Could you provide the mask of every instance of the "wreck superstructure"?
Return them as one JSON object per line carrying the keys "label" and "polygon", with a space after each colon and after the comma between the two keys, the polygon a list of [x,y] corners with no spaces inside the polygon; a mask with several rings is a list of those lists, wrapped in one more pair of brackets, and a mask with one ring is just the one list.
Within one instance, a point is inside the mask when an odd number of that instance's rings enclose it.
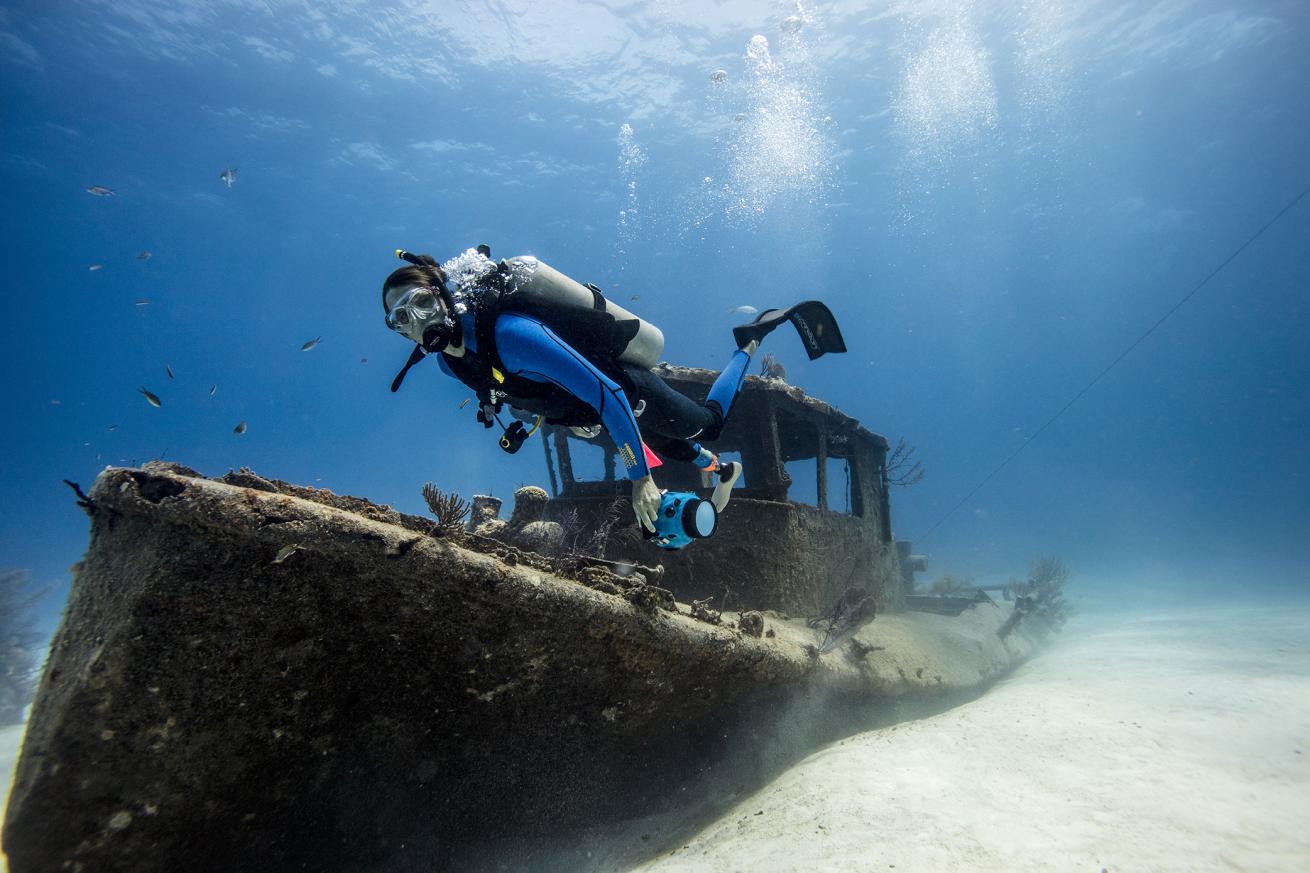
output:
{"label": "wreck superstructure", "polygon": [[[886,439],[830,405],[779,379],[747,376],[721,437],[711,447],[722,456],[741,458],[745,471],[713,538],[677,553],[628,542],[607,546],[606,557],[618,559],[639,553],[642,563],[659,563],[666,570],[662,582],[681,600],[712,598],[736,608],[769,609],[799,615],[820,615],[854,584],[874,595],[879,611],[901,609],[903,592],[892,533],[886,464],[889,446]],[[604,434],[591,441],[577,438],[565,428],[551,428],[544,441],[553,498],[546,516],[579,529],[585,539],[605,524],[616,500],[629,498],[630,484],[621,474],[614,445]],[[716,372],[663,364],[655,371],[676,390],[703,403]],[[697,470],[686,464],[672,463],[660,467],[655,477],[662,489],[707,492]]]}

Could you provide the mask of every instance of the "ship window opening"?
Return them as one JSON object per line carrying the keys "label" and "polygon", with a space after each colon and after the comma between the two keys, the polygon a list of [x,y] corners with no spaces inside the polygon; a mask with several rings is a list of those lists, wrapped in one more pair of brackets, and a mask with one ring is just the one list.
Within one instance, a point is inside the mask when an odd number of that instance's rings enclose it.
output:
{"label": "ship window opening", "polygon": [[818,466],[815,458],[790,460],[785,463],[785,470],[791,481],[787,493],[788,500],[814,507],[818,507]]}
{"label": "ship window opening", "polygon": [[830,456],[827,460],[826,490],[827,494],[827,509],[844,514],[859,515],[852,509],[858,502],[853,500],[852,486],[855,482],[848,459]]}
{"label": "ship window opening", "polygon": [[572,479],[577,482],[615,481],[615,458],[611,444],[604,440],[585,440],[570,438],[568,442],[569,455],[572,463]]}

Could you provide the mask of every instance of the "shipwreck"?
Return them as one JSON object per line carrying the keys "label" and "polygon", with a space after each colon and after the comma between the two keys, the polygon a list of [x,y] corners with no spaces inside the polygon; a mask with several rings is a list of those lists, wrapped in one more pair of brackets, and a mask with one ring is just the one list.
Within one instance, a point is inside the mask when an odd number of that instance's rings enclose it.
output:
{"label": "shipwreck", "polygon": [[[950,616],[905,610],[910,551],[893,540],[886,465],[888,442],[838,410],[777,379],[749,378],[718,449],[739,454],[748,470],[716,536],[678,554],[625,538],[610,509],[627,484],[616,480],[612,448],[553,432],[544,443],[551,492],[526,490],[508,523],[484,500],[469,530],[243,470],[212,479],[173,463],[104,470],[86,496],[92,531],[37,694],[7,811],[3,846],[13,871],[614,869],[675,845],[698,819],[818,744],[853,730],[938,709],[975,694],[1030,654],[1043,636],[1041,625],[985,598]],[[712,373],[665,367],[664,376],[693,398],[704,393]],[[663,487],[699,489],[670,465],[660,474]]]}

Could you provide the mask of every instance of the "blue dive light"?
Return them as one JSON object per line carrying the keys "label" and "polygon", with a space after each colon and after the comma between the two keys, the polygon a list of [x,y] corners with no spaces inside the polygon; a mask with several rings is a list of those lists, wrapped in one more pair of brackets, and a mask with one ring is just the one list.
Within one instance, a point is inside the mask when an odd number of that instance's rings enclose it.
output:
{"label": "blue dive light", "polygon": [[657,546],[670,550],[677,550],[685,547],[696,539],[707,538],[714,533],[717,523],[718,510],[711,501],[702,499],[691,492],[664,492],[656,519],[656,530],[653,534],[642,528],[644,535]]}

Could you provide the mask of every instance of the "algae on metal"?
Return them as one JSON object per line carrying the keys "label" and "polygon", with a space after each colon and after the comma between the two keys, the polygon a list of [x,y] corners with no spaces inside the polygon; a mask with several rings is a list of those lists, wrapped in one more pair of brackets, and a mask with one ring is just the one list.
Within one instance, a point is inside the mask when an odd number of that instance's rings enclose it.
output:
{"label": "algae on metal", "polygon": [[91,538],[38,691],[8,810],[3,843],[15,873],[41,870],[450,869],[473,840],[495,839],[521,829],[553,834],[676,795],[677,772],[696,768],[701,749],[740,707],[766,717],[776,702],[815,687],[870,701],[932,697],[980,686],[1032,651],[1023,627],[1003,641],[994,632],[1005,616],[978,611],[975,632],[938,616],[881,616],[841,650],[820,657],[805,623],[766,611],[762,636],[696,620],[682,603],[670,610],[585,585],[597,566],[528,555],[493,541],[470,538],[486,554],[428,534],[432,523],[366,501],[266,480],[246,470],[215,481],[173,465],[151,464],[139,469],[107,469],[91,491]]}

